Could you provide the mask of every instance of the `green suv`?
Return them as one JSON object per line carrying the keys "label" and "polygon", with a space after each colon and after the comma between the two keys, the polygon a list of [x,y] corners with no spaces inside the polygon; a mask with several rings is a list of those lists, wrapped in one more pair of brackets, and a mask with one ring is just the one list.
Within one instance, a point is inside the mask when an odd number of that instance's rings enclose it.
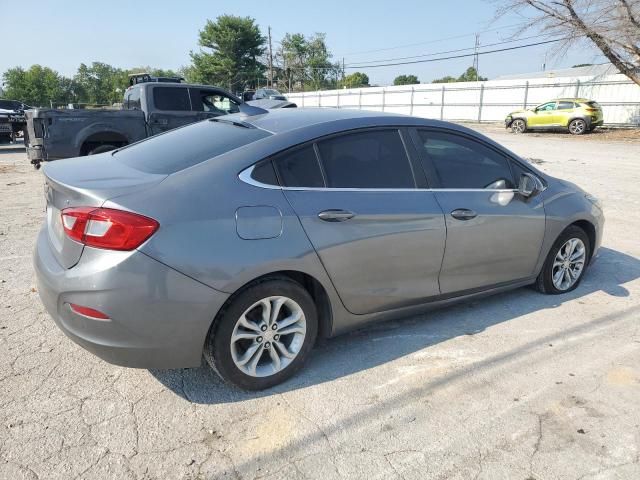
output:
{"label": "green suv", "polygon": [[578,135],[592,131],[598,126],[603,125],[603,114],[602,109],[598,103],[589,99],[577,98],[563,98],[547,102],[530,109],[514,111],[506,116],[505,123],[506,128],[510,128],[515,133],[523,133],[530,129],[539,129],[558,128],[567,129],[572,134]]}

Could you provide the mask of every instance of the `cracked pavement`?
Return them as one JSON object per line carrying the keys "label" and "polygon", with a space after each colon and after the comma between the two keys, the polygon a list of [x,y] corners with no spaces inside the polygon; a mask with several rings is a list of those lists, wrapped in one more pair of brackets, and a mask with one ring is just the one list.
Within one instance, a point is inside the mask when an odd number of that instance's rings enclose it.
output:
{"label": "cracked pavement", "polygon": [[527,288],[418,316],[383,324],[324,342],[315,349],[307,366],[297,377],[272,390],[250,394],[223,385],[205,365],[197,369],[158,371],[127,369],[107,364],[72,343],[55,326],[39,302],[30,256],[43,215],[42,173],[32,170],[20,146],[0,145],[0,479],[318,479],[351,478],[383,479],[640,479],[640,206],[637,184],[640,179],[640,142],[616,142],[592,136],[586,141],[560,134],[513,135],[493,126],[477,127],[524,157],[533,158],[542,170],[577,183],[603,200],[607,220],[601,256],[577,290],[564,296],[545,296]]}

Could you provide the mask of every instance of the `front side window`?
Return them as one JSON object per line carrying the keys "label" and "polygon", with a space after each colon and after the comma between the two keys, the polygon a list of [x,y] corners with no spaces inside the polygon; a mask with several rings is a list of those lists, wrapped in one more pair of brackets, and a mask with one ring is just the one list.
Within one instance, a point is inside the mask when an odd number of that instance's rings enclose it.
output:
{"label": "front side window", "polygon": [[157,110],[174,111],[188,111],[192,110],[188,89],[183,87],[157,87],[153,89],[154,104]]}
{"label": "front side window", "polygon": [[540,111],[551,111],[556,109],[556,102],[549,102],[538,107],[537,110]]}
{"label": "front side window", "polygon": [[237,104],[228,97],[222,94],[208,91],[200,91],[200,100],[202,105],[201,109],[206,112],[219,114],[221,115],[240,112]]}
{"label": "front side window", "polygon": [[415,188],[415,183],[410,163],[398,130],[374,130],[365,132],[351,133],[319,141],[317,144],[328,188],[358,188],[367,189],[390,188]]}
{"label": "front side window", "polygon": [[[418,136],[426,157],[433,167],[440,188],[463,189],[510,189],[515,188],[511,172],[507,158],[476,140],[450,133],[426,131],[418,131]],[[430,171],[428,163],[424,170]]]}

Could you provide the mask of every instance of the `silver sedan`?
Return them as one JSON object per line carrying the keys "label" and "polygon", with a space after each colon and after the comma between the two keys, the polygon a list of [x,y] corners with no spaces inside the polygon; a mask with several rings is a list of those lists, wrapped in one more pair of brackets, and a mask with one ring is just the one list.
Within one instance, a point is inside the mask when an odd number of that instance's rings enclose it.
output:
{"label": "silver sedan", "polygon": [[475,297],[533,284],[542,293],[559,294],[576,289],[601,242],[604,219],[599,201],[573,184],[542,173],[510,151],[472,130],[450,123],[398,115],[350,110],[283,109],[270,111],[245,106],[240,113],[187,126],[114,151],[90,157],[53,162],[45,167],[47,213],[34,256],[41,299],[57,325],[73,340],[108,362],[131,367],[152,368],[196,367],[203,357],[223,379],[244,389],[264,389],[286,380],[302,366],[318,337],[329,337],[375,321],[405,315]]}

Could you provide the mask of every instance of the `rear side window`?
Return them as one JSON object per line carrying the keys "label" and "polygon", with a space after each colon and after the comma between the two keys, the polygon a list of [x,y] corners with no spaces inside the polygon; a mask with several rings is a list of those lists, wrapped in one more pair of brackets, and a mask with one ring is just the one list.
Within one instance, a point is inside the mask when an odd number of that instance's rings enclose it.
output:
{"label": "rear side window", "polygon": [[[477,141],[459,135],[442,132],[418,131],[420,143],[435,172],[440,188],[465,189],[510,189],[515,188],[511,171],[507,158]],[[430,172],[430,165],[425,163],[425,171]]]}
{"label": "rear side window", "polygon": [[574,107],[574,102],[566,101],[559,101],[558,104],[558,109],[561,110],[573,109]]}
{"label": "rear side window", "polygon": [[305,147],[289,151],[275,158],[274,159],[274,164],[281,182],[282,186],[289,187],[316,188],[321,188],[325,186],[320,168],[313,146],[310,145]]}
{"label": "rear side window", "polygon": [[126,108],[132,110],[141,110],[140,92],[140,88],[132,88],[127,94]]}
{"label": "rear side window", "polygon": [[203,121],[167,132],[118,150],[114,152],[113,157],[128,166],[149,173],[170,174],[223,154],[271,135],[270,133],[260,129],[243,127],[224,122]]}
{"label": "rear side window", "polygon": [[189,95],[188,89],[181,87],[157,87],[153,89],[154,106],[159,110],[176,111],[188,111],[192,110]]}
{"label": "rear side window", "polygon": [[330,138],[317,143],[327,183],[328,188],[361,188],[365,189],[386,188],[416,188],[412,170],[403,143],[397,130],[373,130],[364,132],[352,133]]}

